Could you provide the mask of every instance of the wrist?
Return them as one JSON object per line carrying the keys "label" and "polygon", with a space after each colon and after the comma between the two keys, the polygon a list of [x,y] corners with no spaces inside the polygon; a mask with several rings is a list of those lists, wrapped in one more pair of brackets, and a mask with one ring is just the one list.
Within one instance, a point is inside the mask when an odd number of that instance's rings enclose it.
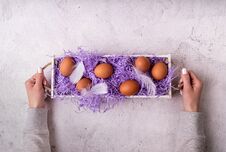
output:
{"label": "wrist", "polygon": [[40,103],[34,103],[30,102],[29,105],[30,108],[45,108],[45,102],[44,101]]}
{"label": "wrist", "polygon": [[189,106],[184,106],[184,111],[189,112],[199,112],[199,110],[198,105],[191,105]]}

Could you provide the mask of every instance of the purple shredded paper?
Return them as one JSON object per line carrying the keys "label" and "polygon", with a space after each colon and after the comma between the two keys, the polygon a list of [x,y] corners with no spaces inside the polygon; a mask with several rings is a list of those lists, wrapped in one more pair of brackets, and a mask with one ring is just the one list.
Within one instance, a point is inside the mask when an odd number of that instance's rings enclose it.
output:
{"label": "purple shredded paper", "polygon": [[[78,97],[79,101],[78,105],[89,109],[95,112],[98,111],[105,111],[113,107],[117,103],[121,101],[125,98],[119,91],[119,87],[122,82],[131,79],[137,80],[141,86],[140,91],[136,94],[139,96],[148,96],[147,89],[143,86],[141,82],[138,78],[133,68],[135,57],[129,56],[115,55],[105,57],[105,56],[95,53],[90,53],[80,48],[79,49],[79,53],[75,53],[68,51],[65,52],[63,56],[55,58],[55,62],[54,69],[55,70],[54,77],[54,97],[58,97],[73,96]],[[62,60],[65,56],[69,56],[73,57],[74,61],[77,63],[83,61],[84,67],[85,65],[85,70],[84,77],[90,78],[92,81],[92,86],[101,82],[105,82],[108,87],[108,93],[103,95],[96,95],[90,93],[84,96],[83,96],[76,90],[76,86],[69,79],[69,77],[65,77],[61,75],[59,69],[59,65]],[[173,80],[174,68],[170,68],[167,75],[164,79],[159,81],[153,80],[153,81],[156,86],[156,96],[161,96],[170,94],[169,93],[171,80]],[[113,66],[114,72],[110,78],[106,79],[101,79],[96,77],[94,73],[94,68],[100,63],[109,63]],[[158,57],[154,56],[149,58],[152,66],[157,62],[161,61],[166,63],[168,66],[168,59],[165,57]],[[151,77],[150,72],[145,73]]]}

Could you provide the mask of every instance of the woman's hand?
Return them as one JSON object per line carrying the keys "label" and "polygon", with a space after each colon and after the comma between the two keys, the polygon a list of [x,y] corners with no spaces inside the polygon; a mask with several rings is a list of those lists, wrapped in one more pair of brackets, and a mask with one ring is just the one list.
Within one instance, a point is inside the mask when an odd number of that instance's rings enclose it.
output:
{"label": "woman's hand", "polygon": [[48,84],[47,83],[45,76],[44,76],[42,68],[40,68],[39,67],[38,72],[25,82],[25,85],[27,93],[29,103],[29,107],[32,108],[43,108],[47,105],[46,104],[44,101],[45,97],[45,93],[44,86]]}
{"label": "woman's hand", "polygon": [[181,89],[181,93],[183,97],[183,100],[184,110],[188,112],[198,112],[199,110],[199,106],[200,98],[202,90],[202,81],[197,77],[193,71],[187,71],[184,67],[182,70],[181,79],[179,85],[179,86]]}

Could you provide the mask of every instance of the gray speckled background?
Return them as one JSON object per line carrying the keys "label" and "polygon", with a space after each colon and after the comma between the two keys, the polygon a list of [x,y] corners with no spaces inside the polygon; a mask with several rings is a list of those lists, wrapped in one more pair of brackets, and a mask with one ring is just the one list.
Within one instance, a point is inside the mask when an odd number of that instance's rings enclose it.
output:
{"label": "gray speckled background", "polygon": [[[59,0],[0,0],[0,151],[9,152],[22,151],[22,131],[26,113],[26,105],[27,99],[24,87],[24,81],[35,72],[37,67],[45,64],[50,60],[49,55],[56,54],[61,54],[64,49],[75,49],[80,46],[96,49],[108,54],[120,54],[123,50],[130,54],[134,52],[164,54],[171,53],[175,63],[194,70],[204,80],[204,88],[201,109],[205,115],[205,128],[207,136],[207,148],[209,152],[221,152],[226,151],[226,99],[225,95],[226,85],[225,77],[226,71],[226,1],[220,0],[211,0],[187,1],[183,0],[135,1],[100,1],[85,0],[81,1]],[[173,151],[178,115],[181,108],[181,97],[175,93],[173,99],[128,100],[127,102],[119,104],[113,109],[103,114],[99,113],[83,112],[77,113],[73,104],[68,100],[51,102],[50,107],[49,124],[51,139],[52,151],[62,152],[79,151],[118,151],[122,152],[131,151],[140,151],[145,152],[155,148],[161,151]]]}

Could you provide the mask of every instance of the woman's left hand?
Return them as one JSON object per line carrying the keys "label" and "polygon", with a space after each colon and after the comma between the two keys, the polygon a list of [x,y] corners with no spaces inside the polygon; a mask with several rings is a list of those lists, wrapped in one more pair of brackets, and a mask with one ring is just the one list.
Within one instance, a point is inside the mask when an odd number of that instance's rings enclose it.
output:
{"label": "woman's left hand", "polygon": [[39,67],[38,72],[25,82],[25,85],[27,93],[29,103],[29,107],[32,108],[44,108],[46,105],[45,100],[44,102],[45,97],[45,93],[44,86],[47,85],[47,81],[43,73],[43,71],[41,67],[40,69]]}

